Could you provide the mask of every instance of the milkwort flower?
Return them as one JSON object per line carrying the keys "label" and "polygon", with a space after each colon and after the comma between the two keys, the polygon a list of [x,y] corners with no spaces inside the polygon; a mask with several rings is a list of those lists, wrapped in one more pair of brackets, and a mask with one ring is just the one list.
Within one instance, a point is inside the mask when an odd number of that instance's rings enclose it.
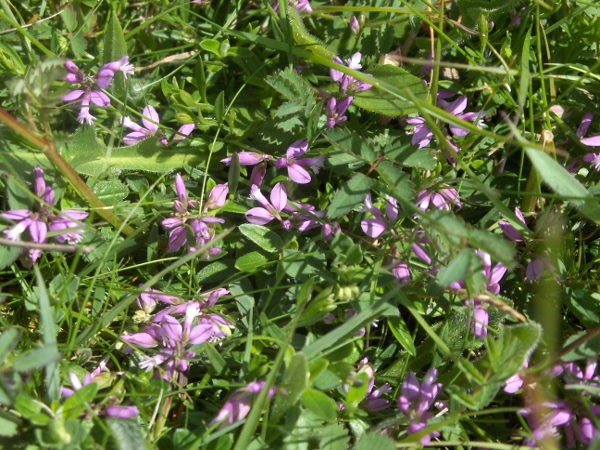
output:
{"label": "milkwort flower", "polygon": [[[159,127],[160,119],[156,110],[151,105],[147,105],[144,109],[142,115],[142,122],[144,126],[141,126],[134,122],[127,116],[121,118],[120,123],[124,126],[134,131],[123,137],[123,142],[128,146],[134,145],[148,138],[156,136],[162,145],[168,145],[168,141],[165,135],[160,131]],[[179,142],[185,139],[195,128],[195,124],[184,124],[179,129],[173,138],[171,143]]]}
{"label": "milkwort flower", "polygon": [[[187,244],[190,239],[190,233],[196,240],[195,245],[190,245],[189,252],[193,252],[211,242],[216,232],[215,227],[217,223],[225,223],[224,219],[207,215],[209,210],[222,207],[227,199],[228,187],[227,183],[215,186],[209,194],[209,198],[204,207],[204,213],[200,213],[198,200],[189,200],[184,181],[180,174],[176,174],[175,185],[178,197],[174,202],[175,212],[168,218],[162,221],[163,227],[170,229],[168,251],[173,252],[177,251]],[[213,246],[208,251],[207,258],[221,254],[221,249]],[[194,208],[198,208],[198,212],[191,212]]]}
{"label": "milkwort flower", "polygon": [[338,124],[344,123],[349,119],[344,115],[353,101],[353,97],[351,96],[339,101],[335,98],[331,98],[327,103],[325,107],[325,114],[327,118],[326,126],[330,129],[334,128]]}
{"label": "milkwort flower", "polygon": [[[225,403],[215,418],[208,425],[213,426],[219,424],[223,427],[237,423],[244,419],[249,413],[251,409],[253,400],[258,394],[264,390],[266,382],[262,381],[253,381],[246,386],[235,391]],[[276,393],[276,388],[271,388],[268,393],[268,398],[273,398]]]}
{"label": "milkwort flower", "polygon": [[[132,345],[146,349],[158,349],[157,353],[152,356],[144,356],[138,365],[146,371],[155,370],[155,376],[162,376],[166,380],[175,380],[175,372],[186,372],[189,367],[189,360],[194,358],[197,354],[188,347],[208,342],[217,342],[229,335],[232,324],[221,315],[209,311],[219,298],[230,293],[225,288],[207,293],[201,294],[199,300],[186,301],[176,296],[167,295],[157,290],[150,290],[142,293],[138,299],[138,305],[143,311],[139,316],[138,322],[148,320],[158,301],[170,306],[158,312],[152,319],[152,322],[141,332],[121,336],[122,340]],[[183,324],[176,318],[183,315]],[[129,354],[132,349],[126,350]]]}
{"label": "milkwort flower", "polygon": [[261,192],[258,186],[252,184],[250,199],[257,201],[263,206],[253,208],[246,212],[246,219],[251,223],[259,225],[265,225],[275,219],[279,220],[283,225],[284,229],[291,230],[292,226],[291,221],[282,219],[280,214],[288,204],[288,199],[286,190],[284,185],[280,182],[275,185],[272,190],[270,196],[271,202],[269,202]]}
{"label": "milkwort flower", "polygon": [[[20,241],[25,232],[28,232],[30,240],[35,243],[46,244],[48,231],[56,233],[55,240],[62,244],[74,245],[82,241],[84,233],[83,225],[80,221],[86,219],[90,215],[86,212],[71,210],[64,211],[57,215],[52,212],[55,200],[55,190],[46,186],[43,169],[38,166],[34,170],[35,181],[34,186],[34,192],[39,202],[33,210],[14,210],[0,213],[0,217],[16,223],[13,227],[3,230],[5,237],[13,241]],[[29,257],[32,262],[37,262],[43,250],[38,249],[29,249]]]}
{"label": "milkwort flower", "polygon": [[[101,375],[106,369],[107,359],[104,359],[95,370],[87,374],[82,383],[73,372],[69,372],[69,379],[71,383],[72,389],[64,387],[61,388],[61,390],[63,397],[68,398],[74,395],[78,391],[89,384],[101,381],[100,379]],[[139,412],[137,406],[123,406],[116,404],[105,406],[100,405],[98,413],[106,416],[110,418],[124,419],[128,419],[139,416]],[[105,399],[102,403],[106,403]]]}
{"label": "milkwort flower", "polygon": [[[442,383],[436,383],[438,375],[437,370],[432,368],[426,374],[421,384],[415,374],[410,371],[406,376],[402,384],[401,395],[398,400],[398,408],[409,420],[407,432],[409,435],[414,434],[426,428],[430,419],[435,416],[428,411],[434,404],[442,388]],[[420,442],[424,445],[428,445],[431,441],[431,437],[437,437],[441,434],[437,431],[421,438]]]}
{"label": "milkwort flower", "polygon": [[[464,113],[469,101],[466,96],[460,96],[452,102],[446,101],[456,94],[446,90],[438,90],[437,102],[439,106],[451,114],[462,120],[470,122],[475,122],[479,127],[486,115],[486,111]],[[433,137],[433,133],[427,124],[425,119],[421,117],[415,117],[407,120],[408,125],[414,125],[412,132],[412,145],[418,145],[419,149],[429,145]],[[459,126],[449,125],[450,131],[454,136],[462,137],[466,136],[471,132]],[[449,137],[447,140],[456,153],[458,149]]]}
{"label": "milkwort flower", "polygon": [[315,174],[318,174],[318,169],[324,164],[324,158],[323,156],[316,158],[300,158],[308,151],[309,145],[308,139],[302,139],[295,142],[287,149],[286,156],[278,159],[275,164],[277,169],[281,169],[287,167],[289,177],[293,181],[299,184],[307,184],[311,182],[311,177],[309,173],[304,167],[310,167]]}
{"label": "milkwort flower", "polygon": [[[366,91],[371,89],[372,85],[368,83],[360,81],[353,77],[335,69],[330,69],[330,75],[334,82],[336,82],[340,87],[341,91],[345,94],[352,94]],[[346,64],[350,69],[357,70],[362,69],[361,61],[362,57],[361,53],[357,52],[350,59],[346,60]],[[338,57],[336,57],[332,60],[340,65],[344,65],[344,62]]]}
{"label": "milkwort flower", "polygon": [[[259,187],[262,185],[266,173],[267,165],[267,161],[272,159],[274,156],[253,152],[239,152],[237,155],[240,166],[254,166],[250,178],[250,183]],[[230,156],[220,161],[228,166],[231,164],[233,157]]]}
{"label": "milkwort flower", "polygon": [[450,211],[451,207],[454,206],[461,208],[462,206],[458,192],[452,188],[445,188],[437,191],[423,190],[417,195],[417,205],[421,210],[425,211],[432,205],[438,209]]}
{"label": "milkwort flower", "polygon": [[108,96],[101,91],[107,89],[112,82],[116,72],[122,72],[126,79],[128,74],[133,74],[133,66],[129,64],[129,57],[125,56],[119,60],[107,64],[101,67],[96,76],[90,77],[71,60],[65,61],[65,66],[68,72],[64,80],[71,84],[77,84],[81,85],[79,89],[74,90],[62,97],[62,100],[66,102],[73,102],[77,101],[81,104],[78,120],[81,124],[86,123],[91,126],[97,118],[90,114],[90,108],[91,104],[101,107],[106,108],[110,106],[110,100]]}
{"label": "milkwort flower", "polygon": [[365,199],[364,208],[360,208],[362,212],[367,212],[373,215],[375,217],[361,220],[361,228],[366,235],[372,238],[377,238],[383,234],[387,229],[396,237],[396,233],[390,225],[398,219],[398,207],[396,199],[389,197],[386,202],[386,208],[387,220],[383,215],[379,209],[373,205],[370,192]]}

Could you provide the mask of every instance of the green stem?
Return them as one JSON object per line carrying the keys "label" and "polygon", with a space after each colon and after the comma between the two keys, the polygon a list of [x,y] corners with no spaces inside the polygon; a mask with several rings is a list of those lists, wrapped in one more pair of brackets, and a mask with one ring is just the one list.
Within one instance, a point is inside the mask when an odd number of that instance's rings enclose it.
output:
{"label": "green stem", "polygon": [[91,209],[108,222],[127,236],[134,234],[134,229],[122,222],[98,197],[94,192],[59,153],[56,149],[53,142],[49,142],[35,134],[29,129],[5,111],[4,109],[0,108],[0,122],[2,122],[28,141],[34,146],[44,153],[47,158],[52,162],[59,172],[64,175],[74,188],[80,197],[88,203]]}

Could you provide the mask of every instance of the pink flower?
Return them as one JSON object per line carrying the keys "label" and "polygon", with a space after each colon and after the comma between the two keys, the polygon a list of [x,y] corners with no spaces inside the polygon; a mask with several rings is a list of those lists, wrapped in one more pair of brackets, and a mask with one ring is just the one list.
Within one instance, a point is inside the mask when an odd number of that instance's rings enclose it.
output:
{"label": "pink flower", "polygon": [[[57,216],[52,213],[56,194],[52,188],[46,186],[43,170],[38,166],[34,170],[35,181],[34,191],[39,203],[31,210],[14,210],[0,213],[1,218],[17,223],[10,228],[3,230],[6,239],[16,241],[21,240],[23,234],[27,231],[31,241],[40,244],[47,244],[47,235],[49,230],[56,233],[55,239],[62,244],[67,243],[73,245],[82,241],[84,232],[83,224],[79,221],[86,219],[90,215],[86,212],[69,210],[63,212]],[[38,249],[30,249],[29,255],[31,262],[37,262],[43,250]]]}
{"label": "pink flower", "polygon": [[348,108],[353,102],[353,97],[350,96],[338,103],[337,98],[331,98],[325,108],[325,113],[328,119],[326,126],[331,129],[335,127],[335,125],[346,122],[348,118],[344,115]]}
{"label": "pink flower", "polygon": [[[262,162],[274,158],[270,155],[262,154],[255,152],[242,152],[238,154],[239,164],[243,166],[253,166],[258,164]],[[220,161],[228,166],[230,165],[232,160],[232,155]]]}
{"label": "pink flower", "polygon": [[428,209],[430,205],[442,210],[450,210],[452,206],[462,207],[458,193],[455,189],[449,188],[441,189],[437,192],[430,193],[428,190],[424,190],[419,193],[417,199],[417,206],[424,211]]}
{"label": "pink flower", "polygon": [[307,170],[302,166],[311,167],[313,171],[316,175],[318,172],[318,168],[323,165],[324,157],[314,158],[306,158],[300,159],[308,150],[309,143],[307,139],[302,139],[293,143],[288,149],[285,157],[278,159],[275,165],[279,169],[287,167],[289,176],[291,180],[299,184],[307,184],[311,182],[311,177]]}
{"label": "pink flower", "polygon": [[[252,406],[252,402],[256,395],[260,393],[265,388],[265,381],[255,381],[248,384],[246,387],[236,390],[225,403],[215,418],[211,421],[210,426],[222,423],[222,426],[229,425],[239,422],[245,418],[249,413]],[[275,388],[271,388],[268,394],[269,398],[273,398],[276,392]]]}
{"label": "pink flower", "polygon": [[[159,130],[160,119],[157,112],[154,107],[148,104],[143,111],[142,122],[144,126],[141,126],[134,122],[127,116],[121,118],[120,123],[124,126],[134,131],[123,137],[123,141],[127,146],[134,145],[150,137],[157,136],[162,145],[168,145],[168,140]],[[195,128],[195,124],[185,124],[179,128],[178,133],[172,140],[172,143],[184,140]]]}
{"label": "pink flower", "polygon": [[250,198],[260,203],[263,207],[256,207],[249,210],[246,214],[247,220],[251,223],[259,225],[265,225],[275,219],[281,221],[286,230],[291,230],[291,224],[289,220],[283,220],[279,214],[287,205],[288,200],[285,186],[280,182],[275,185],[270,195],[271,203],[267,200],[256,185],[252,185]]}
{"label": "pink flower", "polygon": [[[506,221],[502,221],[498,223],[500,228],[507,237],[511,240],[515,242],[522,242],[524,239],[521,233],[515,229],[513,225]],[[522,213],[517,206],[514,211],[518,219],[526,226],[527,226],[525,219]]]}
{"label": "pink flower", "polygon": [[376,238],[380,236],[388,229],[395,235],[394,231],[391,227],[390,222],[395,222],[398,217],[397,201],[392,198],[388,198],[386,205],[386,212],[389,220],[386,220],[380,210],[372,204],[370,192],[365,199],[365,207],[363,211],[371,213],[375,218],[368,218],[361,221],[361,228],[366,235],[372,238]]}

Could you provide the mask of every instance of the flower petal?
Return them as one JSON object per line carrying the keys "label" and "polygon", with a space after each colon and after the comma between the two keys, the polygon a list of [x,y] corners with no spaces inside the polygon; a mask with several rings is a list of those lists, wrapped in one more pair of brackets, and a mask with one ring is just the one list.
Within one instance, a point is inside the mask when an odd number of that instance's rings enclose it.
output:
{"label": "flower petal", "polygon": [[307,184],[311,182],[311,177],[307,170],[300,165],[295,163],[288,166],[288,174],[291,180],[299,184]]}
{"label": "flower petal", "polygon": [[143,114],[142,121],[145,127],[154,135],[158,130],[158,124],[160,123],[160,119],[157,112],[151,105],[147,105],[143,110]]}

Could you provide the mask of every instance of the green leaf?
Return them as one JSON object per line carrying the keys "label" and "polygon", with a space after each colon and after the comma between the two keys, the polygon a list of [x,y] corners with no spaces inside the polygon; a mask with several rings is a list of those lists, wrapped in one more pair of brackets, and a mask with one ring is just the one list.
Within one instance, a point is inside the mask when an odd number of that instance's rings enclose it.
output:
{"label": "green leaf", "polygon": [[362,158],[363,161],[371,163],[375,162],[378,156],[372,143],[353,131],[345,128],[336,127],[327,131],[324,136],[332,145],[347,154],[351,161],[354,159]]}
{"label": "green leaf", "polygon": [[337,418],[338,407],[336,402],[324,393],[315,389],[309,388],[304,393],[301,398],[302,404],[316,416],[326,422],[334,422]]}
{"label": "green leaf", "polygon": [[321,450],[346,450],[351,448],[349,441],[350,439],[348,431],[342,424],[338,424],[334,425],[329,425],[323,428],[322,438],[318,448]]}
{"label": "green leaf", "polygon": [[[37,282],[40,319],[42,330],[43,341],[46,346],[44,350],[49,354],[59,354],[57,344],[57,338],[58,328],[54,320],[55,310],[51,304],[42,274],[38,266],[36,264],[34,267]],[[45,364],[45,385],[49,398],[53,401],[57,401],[60,396],[60,377],[58,364],[53,361],[49,361]]]}
{"label": "green leaf", "polygon": [[[22,209],[31,210],[35,202],[34,197],[32,193],[25,184],[24,180],[13,176],[7,176],[6,181],[7,193],[10,210],[20,210]],[[32,175],[32,182],[33,180],[33,173]]]}
{"label": "green leaf", "polygon": [[404,320],[400,317],[392,317],[387,318],[389,327],[396,339],[409,354],[416,357],[416,350],[413,339]]}
{"label": "green leaf", "polygon": [[[113,9],[106,31],[104,38],[104,43],[102,59],[104,65],[112,62],[117,61],[127,55],[127,48],[123,32],[118,15],[117,15]],[[118,75],[120,76],[116,76],[113,82],[117,96],[122,97],[126,96],[125,81],[123,74]]]}
{"label": "green leaf", "polygon": [[[374,86],[373,88],[364,92],[355,94],[353,104],[360,108],[388,116],[404,116],[418,112],[413,103],[405,100],[400,99],[385,91]],[[377,80],[392,85],[400,90],[408,88],[417,99],[424,100],[427,95],[427,88],[421,79],[411,74],[402,68],[391,65],[384,65],[368,69],[366,72],[373,76]]]}
{"label": "green leaf", "polygon": [[493,261],[501,262],[504,266],[510,269],[514,268],[516,265],[514,245],[506,239],[498,235],[495,235],[487,231],[473,228],[469,231],[468,240],[469,244],[474,248],[482,250],[490,255]]}
{"label": "green leaf", "polygon": [[473,250],[467,249],[461,252],[447,267],[439,271],[437,275],[439,285],[444,289],[454,282],[465,279],[469,275],[472,261],[475,256]]}
{"label": "green leaf", "polygon": [[133,449],[140,450],[145,450],[150,448],[143,432],[140,424],[135,420],[111,419],[107,419],[105,423],[112,436],[110,448],[114,448],[116,450],[129,450]]}
{"label": "green leaf", "polygon": [[308,368],[308,364],[305,355],[301,353],[297,353],[291,359],[279,387],[285,391],[287,395],[280,395],[276,396],[272,413],[272,420],[275,421],[282,416],[299,401],[309,385],[308,383],[310,375]]}
{"label": "green leaf", "polygon": [[217,96],[214,106],[215,117],[217,121],[217,123],[222,124],[225,113],[225,108],[224,91],[221,91]]}
{"label": "green leaf", "polygon": [[283,241],[279,236],[279,235],[265,227],[260,225],[250,224],[243,224],[239,226],[240,232],[263,250],[272,253],[276,252],[282,249],[284,245]]}
{"label": "green leaf", "polygon": [[11,246],[0,246],[0,270],[2,270],[14,263],[18,259],[24,249],[20,249],[22,248]]}
{"label": "green leaf", "polygon": [[244,255],[237,260],[235,264],[235,267],[242,272],[253,272],[268,262],[268,259],[263,255],[257,251],[253,251]]}
{"label": "green leaf", "polygon": [[203,344],[203,348],[216,374],[220,375],[227,366],[227,362],[225,360],[221,355],[210,343],[207,342]]}
{"label": "green leaf", "polygon": [[[99,175],[109,172],[118,173],[123,170],[162,173],[188,166],[201,167],[206,158],[198,148],[189,149],[177,148],[167,148],[161,145],[156,138],[148,138],[135,145],[113,149],[107,160],[104,153],[96,157],[93,161],[86,162],[73,167],[78,173],[86,175]],[[79,151],[81,147],[77,146],[71,150]],[[217,146],[216,151],[221,150]]]}
{"label": "green leaf", "polygon": [[0,416],[0,436],[9,437],[14,436],[17,434],[19,426],[17,420],[8,420],[7,418]]}
{"label": "green leaf", "polygon": [[328,209],[327,216],[329,218],[335,219],[340,217],[350,211],[365,200],[366,196],[370,191],[373,183],[372,180],[363,174],[358,173],[345,184],[343,186],[335,195]]}
{"label": "green leaf", "polygon": [[1,365],[12,351],[13,351],[17,344],[20,337],[20,331],[15,328],[9,328],[0,335],[0,363]]}
{"label": "green leaf", "polygon": [[524,150],[540,176],[547,185],[558,194],[565,198],[568,202],[580,210],[583,215],[597,224],[600,224],[600,205],[597,199],[592,196],[583,185],[582,185],[563,167],[550,156],[544,152],[538,149],[524,146]]}
{"label": "green leaf", "polygon": [[94,184],[93,189],[100,200],[108,206],[115,205],[125,198],[129,195],[129,188],[124,184],[114,177],[108,180],[101,180]]}
{"label": "green leaf", "polygon": [[377,171],[382,179],[392,190],[395,198],[402,199],[413,200],[416,196],[414,184],[406,173],[402,171],[402,169],[390,162],[384,161],[377,166]]}
{"label": "green leaf", "polygon": [[354,382],[349,388],[346,396],[346,400],[349,404],[358,405],[366,396],[368,392],[369,388],[369,383],[370,379],[368,374],[364,372],[358,373],[356,377],[354,377]]}
{"label": "green leaf", "polygon": [[384,435],[367,433],[361,437],[356,446],[356,450],[395,450],[396,448],[394,441]]}
{"label": "green leaf", "polygon": [[107,64],[114,61],[117,61],[127,55],[127,48],[120,22],[118,15],[113,11],[108,25],[104,39],[103,64]]}
{"label": "green leaf", "polygon": [[474,364],[467,360],[462,358],[457,361],[457,365],[464,374],[469,381],[473,382],[473,381],[482,386],[486,384],[485,378],[479,371]]}
{"label": "green leaf", "polygon": [[212,53],[220,59],[220,45],[218,41],[214,39],[205,39],[200,42],[200,47],[204,50],[208,52]]}
{"label": "green leaf", "polygon": [[38,348],[20,357],[13,362],[13,368],[19,372],[23,372],[41,368],[56,362],[61,358],[61,354],[54,348],[49,348],[41,347],[43,348]]}

